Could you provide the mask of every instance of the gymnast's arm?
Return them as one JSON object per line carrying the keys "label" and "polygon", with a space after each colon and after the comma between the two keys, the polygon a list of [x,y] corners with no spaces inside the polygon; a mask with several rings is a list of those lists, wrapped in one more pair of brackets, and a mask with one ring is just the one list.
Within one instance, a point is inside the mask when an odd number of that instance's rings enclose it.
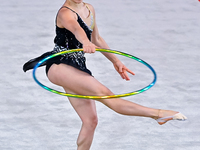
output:
{"label": "gymnast's arm", "polygon": [[75,36],[78,41],[83,44],[83,49],[85,53],[94,53],[95,51],[95,46],[92,42],[88,41],[90,40],[88,39],[86,34],[77,21],[77,15],[75,13],[68,9],[61,9],[58,14],[57,19],[57,25],[61,28],[65,28],[72,32]]}
{"label": "gymnast's arm", "polygon": [[[113,53],[102,52],[103,55],[112,62],[116,70],[120,75],[123,79],[127,80],[131,80],[130,79],[127,74],[127,72],[128,72],[133,75],[135,74],[125,66]],[[90,5],[89,5],[94,15],[95,23],[94,28],[93,30],[91,39],[92,43],[93,43],[97,46],[102,48],[109,49],[109,47],[105,41],[99,34],[96,22],[95,12],[93,7]]]}

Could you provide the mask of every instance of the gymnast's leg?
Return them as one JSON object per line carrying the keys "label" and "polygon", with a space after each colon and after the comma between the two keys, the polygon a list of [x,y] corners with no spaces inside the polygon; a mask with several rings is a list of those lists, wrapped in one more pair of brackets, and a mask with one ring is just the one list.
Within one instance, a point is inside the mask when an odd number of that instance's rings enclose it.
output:
{"label": "gymnast's leg", "polygon": [[[84,72],[79,70],[75,68],[64,64],[56,65],[54,64],[50,69],[49,71],[50,75],[48,75],[51,82],[52,82],[63,87],[64,87],[65,90],[68,90],[74,93],[82,95],[96,95],[100,96],[107,95],[113,95],[113,93],[106,87],[99,82],[93,77]],[[110,108],[118,113],[125,115],[135,116],[139,116],[155,118],[157,117],[160,118],[168,116],[171,116],[177,113],[176,111],[165,110],[155,109],[147,107],[142,106],[132,102],[118,98],[114,98],[116,99],[108,99],[98,100]]]}
{"label": "gymnast's leg", "polygon": [[[82,122],[82,125],[77,141],[78,150],[89,150],[93,139],[95,129],[97,125],[98,121],[96,110],[95,101],[93,100],[68,97],[69,100],[71,104],[79,116]],[[68,82],[73,77],[73,74],[69,73],[72,72],[69,70],[73,69],[72,70],[76,69],[70,66],[64,65],[65,64],[59,65],[55,65],[55,64],[49,69],[48,74],[48,78],[54,83],[63,87],[67,93],[73,93],[68,86],[64,86],[67,81],[68,83],[67,85],[68,85],[72,87],[77,88],[81,91],[81,87],[76,87],[76,85],[73,85],[73,80],[72,82]],[[62,75],[62,72],[56,72],[65,68],[68,73]],[[63,79],[65,82],[62,83]],[[79,72],[82,73],[82,71]]]}
{"label": "gymnast's leg", "polygon": [[[92,142],[95,129],[97,125],[98,120],[97,117],[95,102],[94,100],[82,99],[75,98],[71,98],[69,97],[70,102],[77,113],[81,119],[82,123],[82,126],[77,140],[78,150],[89,150]],[[68,92],[70,91],[65,91]]]}
{"label": "gymnast's leg", "polygon": [[[49,80],[54,84],[62,86],[65,90],[66,92],[70,93],[74,93],[82,95],[96,95],[100,96],[107,95],[113,95],[113,93],[107,88],[99,82],[93,77],[88,74],[73,67],[63,64],[58,64],[60,65],[53,64],[49,70],[48,75]],[[124,100],[120,98],[117,98],[113,99],[108,99],[98,100],[116,112],[124,115],[137,116],[150,117],[154,119],[157,119],[169,116],[173,116],[179,112],[169,110],[165,110],[155,109],[147,107],[142,106],[132,102]],[[95,106],[92,104],[92,100],[87,100],[89,101],[81,99],[76,99],[70,98],[70,101],[77,112],[81,118],[83,122],[83,125],[88,123],[87,119],[88,120],[89,119],[89,124],[95,120],[96,116],[96,111],[92,111],[94,116],[87,118],[87,114],[91,111],[86,112],[86,114],[84,112],[87,111],[86,108],[90,108],[90,110],[93,110]],[[79,147],[84,144],[88,142],[84,137],[87,134],[83,133],[88,131],[84,129],[81,130],[78,141]],[[169,120],[173,120],[170,118],[165,118],[164,123],[168,121]],[[93,137],[93,134],[90,133],[88,136]],[[91,122],[91,118],[95,119]],[[84,123],[84,120],[86,120],[86,123]]]}

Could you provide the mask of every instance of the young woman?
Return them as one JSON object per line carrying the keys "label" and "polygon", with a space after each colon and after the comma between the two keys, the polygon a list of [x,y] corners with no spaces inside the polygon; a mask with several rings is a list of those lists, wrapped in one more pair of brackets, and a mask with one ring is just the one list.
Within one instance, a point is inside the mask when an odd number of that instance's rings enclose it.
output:
{"label": "young woman", "polygon": [[[101,96],[106,95],[113,95],[113,93],[106,87],[99,82],[93,77],[91,72],[87,68],[85,64],[85,60],[84,53],[94,53],[97,46],[102,48],[109,49],[109,48],[105,41],[99,34],[96,22],[95,21],[95,12],[93,6],[85,3],[81,0],[66,0],[65,2],[58,12],[56,19],[56,29],[55,46],[54,50],[43,55],[42,56],[32,60],[25,64],[24,69],[25,71],[32,68],[30,65],[30,63],[33,67],[35,63],[43,57],[47,56],[50,53],[54,53],[65,50],[79,48],[83,48],[83,52],[76,52],[56,57],[50,60],[46,64],[46,72],[48,77],[51,82],[57,85],[62,86],[67,93],[77,94],[84,95],[97,95]],[[137,116],[149,117],[154,119],[161,125],[165,123],[170,120],[184,120],[187,118],[185,116],[176,111],[156,109],[146,107],[118,98],[114,99],[104,99],[99,101],[108,107],[116,112],[124,115]],[[73,98],[68,96],[68,98],[71,104],[79,116],[82,121],[82,126],[77,140],[78,150],[89,150],[92,142],[95,129],[98,121],[97,116],[95,104],[95,100]],[[127,72],[133,75],[135,74],[122,64],[122,63],[114,54],[108,53],[103,53],[113,64],[117,72],[121,75],[122,79],[129,80]]]}

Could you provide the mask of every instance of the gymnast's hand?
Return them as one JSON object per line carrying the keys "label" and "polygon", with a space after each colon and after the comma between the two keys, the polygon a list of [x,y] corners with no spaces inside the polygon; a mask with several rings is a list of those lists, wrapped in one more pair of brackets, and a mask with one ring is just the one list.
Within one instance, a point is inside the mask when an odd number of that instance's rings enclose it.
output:
{"label": "gymnast's hand", "polygon": [[135,75],[132,71],[127,68],[121,61],[118,61],[113,64],[116,70],[120,75],[123,79],[127,80],[127,81],[131,79],[128,77],[127,71],[128,72],[133,75]]}
{"label": "gymnast's hand", "polygon": [[96,46],[94,44],[89,41],[83,44],[83,49],[84,53],[95,53],[96,49],[95,50]]}

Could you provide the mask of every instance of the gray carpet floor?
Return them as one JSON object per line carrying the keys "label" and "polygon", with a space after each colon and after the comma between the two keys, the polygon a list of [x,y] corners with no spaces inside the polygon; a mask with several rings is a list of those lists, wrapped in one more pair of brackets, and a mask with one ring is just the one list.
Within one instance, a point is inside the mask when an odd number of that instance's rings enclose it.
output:
{"label": "gray carpet floor", "polygon": [[[200,51],[200,4],[198,0],[140,0],[136,1],[130,0],[100,0],[102,1],[87,0],[86,2],[91,3],[96,9],[97,24],[101,35],[109,45],[111,49],[122,51],[138,57],[146,61],[156,70],[157,76],[157,81],[154,87],[143,93],[133,96],[123,98],[145,106],[156,108],[178,110],[187,116],[188,120],[183,122],[173,121],[169,122],[163,126],[159,126],[154,120],[148,118],[124,116],[117,114],[100,103],[96,102],[99,120],[91,150],[200,150],[200,122],[199,118],[200,112]],[[48,0],[36,0],[32,1],[22,0],[17,1],[13,0],[6,1],[0,0],[0,22],[0,62],[1,60],[0,70],[0,150],[76,150],[76,140],[81,125],[81,121],[71,106],[67,98],[62,96],[57,95],[43,89],[34,82],[31,71],[24,73],[22,69],[23,64],[30,59],[38,56],[47,51],[51,51],[54,45],[53,41],[55,34],[55,18],[57,11],[65,0],[50,1]],[[122,56],[118,57],[137,75],[131,76],[131,81],[126,82],[120,78],[113,68],[112,64],[108,61],[98,52],[94,54],[86,55],[88,67],[96,78],[110,88],[115,94],[130,92],[142,88],[151,82],[153,78],[151,71],[147,67],[140,63]],[[54,88],[59,89],[48,81],[45,75],[44,67],[38,69],[37,76],[40,81],[45,84]]]}

